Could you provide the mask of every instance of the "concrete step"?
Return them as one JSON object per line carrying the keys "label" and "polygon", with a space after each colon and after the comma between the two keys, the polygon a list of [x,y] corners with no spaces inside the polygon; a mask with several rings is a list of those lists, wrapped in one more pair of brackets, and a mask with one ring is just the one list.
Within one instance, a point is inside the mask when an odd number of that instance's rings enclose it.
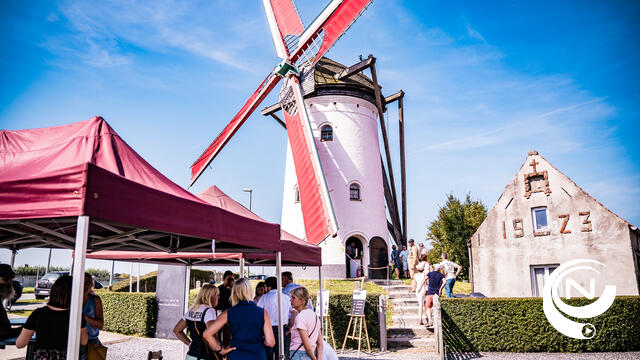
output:
{"label": "concrete step", "polygon": [[412,297],[391,299],[392,302],[394,307],[397,306],[406,306],[404,305],[418,306],[418,302],[417,298],[414,296]]}
{"label": "concrete step", "polygon": [[409,299],[411,298],[416,299],[416,303],[417,301],[415,293],[410,292],[406,292],[392,291],[394,292],[389,292],[389,298],[392,299]]}
{"label": "concrete step", "polygon": [[[417,312],[415,314],[411,314],[393,315],[392,318],[392,324],[399,327],[408,326],[420,326],[420,318]],[[423,314],[423,322],[426,323],[426,314]]]}
{"label": "concrete step", "polygon": [[404,283],[400,280],[393,280],[379,279],[375,279],[373,280],[368,280],[366,281],[371,282],[379,286],[394,285],[401,285]]}
{"label": "concrete step", "polygon": [[399,290],[404,291],[410,292],[411,290],[411,286],[409,285],[402,284],[398,285],[382,286],[381,286],[384,290],[389,291]]}
{"label": "concrete step", "polygon": [[395,327],[389,327],[387,330],[387,337],[396,336],[402,336],[423,337],[427,338],[430,337],[435,337],[433,328],[428,328],[423,325],[416,325],[418,326]]}
{"label": "concrete step", "polygon": [[418,314],[419,312],[419,306],[416,304],[412,304],[410,305],[394,305],[393,310],[393,315],[414,314]]}
{"label": "concrete step", "polygon": [[413,348],[418,348],[425,351],[431,351],[433,352],[437,350],[435,338],[406,337],[397,337],[393,338],[387,338],[387,344],[390,349]]}

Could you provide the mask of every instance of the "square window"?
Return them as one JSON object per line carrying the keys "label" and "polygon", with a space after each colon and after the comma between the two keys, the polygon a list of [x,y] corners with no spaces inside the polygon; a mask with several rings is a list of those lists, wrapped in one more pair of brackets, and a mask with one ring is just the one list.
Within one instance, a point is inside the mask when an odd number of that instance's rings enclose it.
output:
{"label": "square window", "polygon": [[532,214],[534,227],[534,231],[546,230],[548,226],[547,212],[547,208],[545,207],[540,207],[538,208],[533,208],[532,210]]}

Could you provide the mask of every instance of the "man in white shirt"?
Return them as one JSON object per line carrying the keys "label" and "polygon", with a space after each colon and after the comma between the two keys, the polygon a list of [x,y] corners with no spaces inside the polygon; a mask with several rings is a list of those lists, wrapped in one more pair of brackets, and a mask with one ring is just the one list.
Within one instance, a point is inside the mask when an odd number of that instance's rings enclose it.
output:
{"label": "man in white shirt", "polygon": [[[282,272],[282,286],[283,286],[282,290],[283,294],[287,295],[288,296],[292,290],[301,286],[301,285],[294,283],[293,280],[292,273],[288,271],[284,271],[286,272]],[[308,304],[308,308],[312,310],[313,310],[313,306],[311,300],[312,299],[309,299]]]}
{"label": "man in white shirt", "polygon": [[[268,313],[276,341],[275,347],[265,347],[267,354],[267,360],[278,359],[278,345],[279,347],[278,328],[279,321],[278,312],[278,305],[277,298],[278,294],[276,277],[270,277],[265,280],[265,282],[268,292],[262,295],[256,306],[261,307]],[[285,358],[288,359],[290,339],[290,334],[287,335],[291,318],[291,310],[290,297],[286,294],[282,294],[282,307],[283,319],[286,323],[284,325],[285,340],[284,344],[285,354]]]}
{"label": "man in white shirt", "polygon": [[447,254],[443,253],[441,256],[442,261],[440,265],[444,271],[446,283],[444,288],[446,293],[447,298],[453,298],[453,289],[457,276],[463,268],[461,266],[448,260],[447,258]]}

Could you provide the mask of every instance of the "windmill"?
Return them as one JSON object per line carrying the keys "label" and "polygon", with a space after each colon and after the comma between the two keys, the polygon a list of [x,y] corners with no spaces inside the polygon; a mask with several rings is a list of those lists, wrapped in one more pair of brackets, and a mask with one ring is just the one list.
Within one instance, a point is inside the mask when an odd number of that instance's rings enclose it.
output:
{"label": "windmill", "polygon": [[[397,242],[403,242],[392,175],[390,170],[392,182],[390,186],[380,157],[377,136],[376,114],[382,114],[384,106],[375,74],[375,58],[370,57],[354,67],[347,68],[323,57],[326,53],[370,4],[371,0],[332,0],[313,22],[305,29],[291,0],[262,0],[277,55],[283,59],[266,78],[230,122],[191,167],[192,175],[191,185],[195,182],[207,166],[220,152],[239,128],[282,79],[283,83],[278,104],[262,111],[275,117],[275,112],[281,109],[285,120],[277,120],[287,129],[288,141],[288,156],[285,183],[291,178],[295,184],[295,202],[301,219],[295,221],[304,226],[295,234],[314,244],[319,244],[328,239],[342,238],[338,232],[338,223],[332,201],[334,197],[327,183],[327,161],[321,161],[314,132],[319,133],[316,118],[309,115],[316,110],[310,108],[308,97],[315,91],[318,68],[338,70],[343,73],[336,76],[335,71],[330,74],[337,82],[357,78],[363,69],[371,68],[374,80],[370,87],[370,100],[362,107],[370,110],[375,126],[375,141],[373,162],[379,166],[373,172],[379,185],[369,187],[365,185],[362,190],[379,187],[378,196],[383,200],[376,202],[377,214],[374,219],[365,220],[381,223],[383,231],[376,231],[387,247],[387,230],[388,226]],[[340,253],[343,263],[345,239],[333,241],[331,252]],[[386,133],[383,133],[389,169],[391,169]],[[385,200],[392,220],[389,224],[386,219]],[[283,228],[288,230],[285,224],[284,213],[287,206],[283,205]],[[285,198],[292,192],[285,190]],[[323,249],[323,259],[327,258]],[[367,164],[373,160],[366,159]],[[352,104],[358,107],[362,104]]]}

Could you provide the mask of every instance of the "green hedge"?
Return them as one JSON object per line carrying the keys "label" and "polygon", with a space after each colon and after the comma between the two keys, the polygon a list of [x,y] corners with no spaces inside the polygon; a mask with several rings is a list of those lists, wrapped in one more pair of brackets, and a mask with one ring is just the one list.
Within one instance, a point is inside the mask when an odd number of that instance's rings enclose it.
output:
{"label": "green hedge", "polygon": [[[156,292],[157,270],[140,277],[140,290],[146,292]],[[194,288],[197,280],[203,283],[209,282],[212,276],[213,272],[204,270],[192,269],[191,272],[191,288]],[[118,292],[129,292],[129,279],[127,278],[124,280],[113,284],[111,290]],[[136,286],[136,278],[134,275],[133,280],[133,289],[135,292]],[[181,280],[182,285],[184,280]]]}
{"label": "green hedge", "polygon": [[[337,350],[341,349],[344,340],[350,317],[348,315],[351,308],[352,298],[352,294],[336,294],[330,292],[329,312],[331,319]],[[372,350],[380,348],[379,340],[380,336],[379,327],[378,314],[377,310],[378,306],[378,298],[382,293],[376,293],[368,292],[365,307],[366,322],[370,343]],[[345,347],[351,349],[357,349],[357,341],[349,339]],[[361,348],[367,350],[366,345],[365,332],[363,327],[362,334],[363,338]],[[312,295],[312,299],[314,306],[316,303],[316,295]]]}
{"label": "green hedge", "polygon": [[102,299],[104,311],[104,330],[129,335],[153,336],[155,332],[157,317],[157,301],[154,293],[119,293],[103,291],[96,292]]}
{"label": "green hedge", "polygon": [[[541,298],[446,299],[442,301],[443,319],[443,337],[449,351],[456,352],[496,351],[501,352],[587,352],[636,351],[640,350],[640,297],[617,297],[611,307],[602,315],[589,319],[576,319],[576,321],[588,321],[596,327],[596,335],[587,341],[570,338],[560,333],[551,326],[544,315]],[[583,298],[579,299],[564,300],[568,305],[581,306],[594,302]]]}

